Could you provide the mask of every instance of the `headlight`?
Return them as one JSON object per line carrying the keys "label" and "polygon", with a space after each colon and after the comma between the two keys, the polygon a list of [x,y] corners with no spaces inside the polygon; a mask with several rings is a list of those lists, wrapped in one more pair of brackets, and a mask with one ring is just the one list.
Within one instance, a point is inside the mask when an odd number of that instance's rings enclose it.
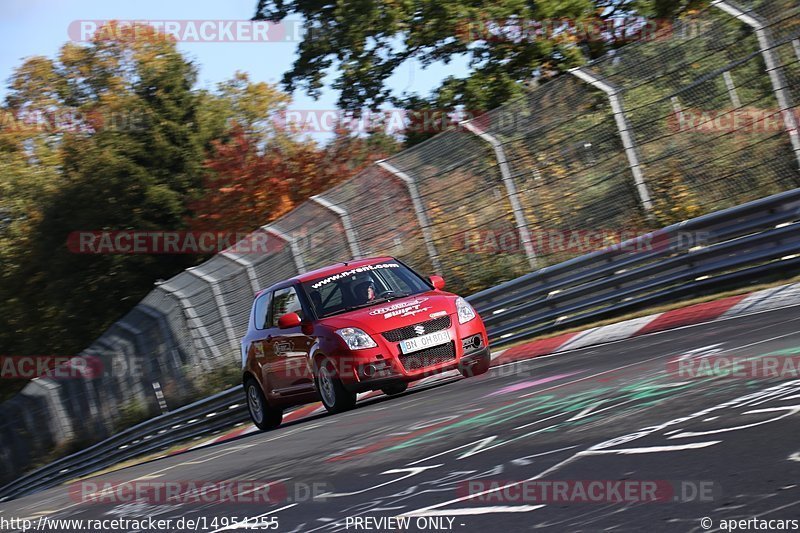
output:
{"label": "headlight", "polygon": [[373,339],[366,333],[360,329],[356,328],[344,328],[335,331],[346,343],[351,350],[363,349],[376,347],[377,345]]}
{"label": "headlight", "polygon": [[470,304],[465,300],[461,297],[456,298],[456,305],[459,323],[463,324],[475,318],[476,314],[474,310]]}

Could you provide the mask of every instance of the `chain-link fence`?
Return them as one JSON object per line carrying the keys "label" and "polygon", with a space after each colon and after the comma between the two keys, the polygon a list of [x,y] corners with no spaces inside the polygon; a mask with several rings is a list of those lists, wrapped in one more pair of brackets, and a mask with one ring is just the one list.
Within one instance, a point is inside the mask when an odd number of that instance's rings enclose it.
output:
{"label": "chain-link fence", "polygon": [[715,1],[707,10],[660,33],[546,83],[506,105],[377,164],[306,202],[248,237],[266,244],[266,253],[228,251],[157,286],[141,303],[84,352],[98,359],[106,371],[91,379],[67,380],[37,379],[0,408],[2,481],[73,447],[103,438],[129,423],[186,403],[219,368],[234,367],[240,362],[239,338],[244,334],[254,291],[296,274],[353,257],[392,254],[423,272],[444,274],[454,292],[470,293],[591,251],[622,239],[692,217],[800,186],[800,142],[794,105],[800,98],[800,2],[785,0],[756,0],[737,4]]}

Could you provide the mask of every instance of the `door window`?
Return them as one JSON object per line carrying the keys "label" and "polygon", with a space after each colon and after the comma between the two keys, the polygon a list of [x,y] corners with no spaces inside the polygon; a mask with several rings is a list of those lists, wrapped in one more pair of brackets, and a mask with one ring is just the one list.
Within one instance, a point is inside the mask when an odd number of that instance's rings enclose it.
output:
{"label": "door window", "polygon": [[266,329],[267,325],[267,315],[270,293],[265,293],[258,297],[255,304],[254,318],[255,328],[261,330]]}
{"label": "door window", "polygon": [[272,311],[270,315],[270,321],[271,327],[278,327],[278,320],[282,315],[293,312],[298,314],[302,320],[304,316],[301,304],[297,293],[294,287],[289,287],[277,290],[273,293],[272,304]]}

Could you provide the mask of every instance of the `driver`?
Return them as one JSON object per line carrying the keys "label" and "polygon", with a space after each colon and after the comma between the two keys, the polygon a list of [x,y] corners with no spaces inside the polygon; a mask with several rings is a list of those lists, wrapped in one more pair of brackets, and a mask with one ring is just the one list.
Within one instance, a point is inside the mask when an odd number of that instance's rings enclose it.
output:
{"label": "driver", "polygon": [[374,282],[371,279],[358,284],[354,288],[354,294],[358,305],[364,304],[376,299],[376,291]]}

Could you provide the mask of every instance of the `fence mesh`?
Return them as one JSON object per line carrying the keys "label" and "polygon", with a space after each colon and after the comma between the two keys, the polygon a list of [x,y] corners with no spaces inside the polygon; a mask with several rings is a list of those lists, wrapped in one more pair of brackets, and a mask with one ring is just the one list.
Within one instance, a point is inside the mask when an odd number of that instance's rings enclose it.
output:
{"label": "fence mesh", "polygon": [[248,239],[267,247],[230,250],[157,286],[138,306],[84,352],[100,359],[106,372],[91,379],[64,381],[38,379],[0,407],[0,480],[8,481],[32,465],[113,433],[139,416],[150,416],[192,400],[191,391],[210,371],[239,362],[238,340],[245,333],[254,291],[297,274],[354,256],[395,255],[425,273],[443,273],[454,292],[469,293],[594,250],[647,230],[800,186],[800,156],[795,105],[800,99],[800,3],[795,0],[742,0],[713,6],[646,41],[637,42],[531,90],[518,99],[377,164],[309,201],[252,234]]}

